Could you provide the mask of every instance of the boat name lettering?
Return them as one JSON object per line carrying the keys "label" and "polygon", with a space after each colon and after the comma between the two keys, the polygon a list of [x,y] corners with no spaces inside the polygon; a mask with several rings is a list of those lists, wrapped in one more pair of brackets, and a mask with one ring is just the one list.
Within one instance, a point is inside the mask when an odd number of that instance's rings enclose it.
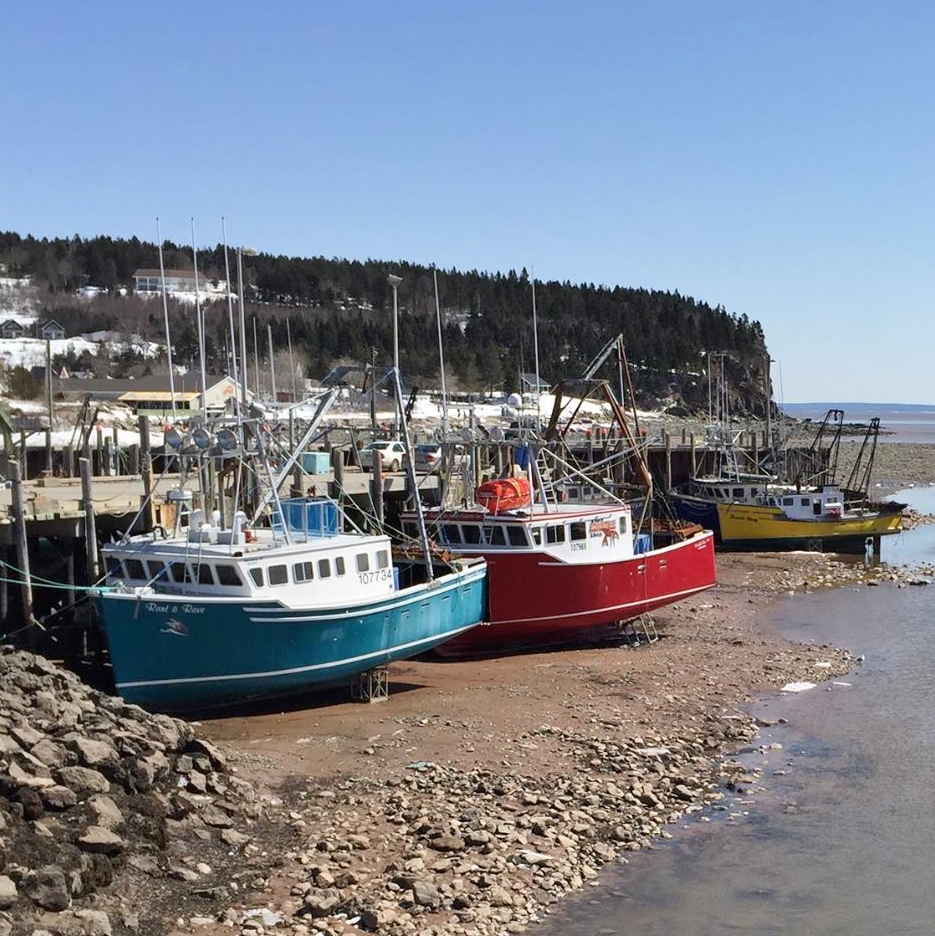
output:
{"label": "boat name lettering", "polygon": [[360,583],[366,585],[376,582],[389,580],[392,574],[391,569],[386,568],[365,572],[358,573]]}
{"label": "boat name lettering", "polygon": [[145,606],[148,613],[179,613],[200,614],[204,613],[205,608],[188,603],[177,605],[160,604],[155,602],[148,602]]}

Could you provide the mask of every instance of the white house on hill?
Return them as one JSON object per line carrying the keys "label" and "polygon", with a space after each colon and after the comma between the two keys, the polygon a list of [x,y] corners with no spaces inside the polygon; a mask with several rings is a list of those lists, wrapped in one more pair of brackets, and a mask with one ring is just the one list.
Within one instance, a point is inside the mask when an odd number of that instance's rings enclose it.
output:
{"label": "white house on hill", "polygon": [[[167,292],[195,293],[195,272],[191,270],[165,270],[165,288]],[[163,280],[159,270],[140,268],[134,274],[134,289],[138,292],[146,293],[161,292]],[[199,273],[198,284],[200,290],[208,292],[226,291],[226,282],[218,281],[217,287],[213,287],[213,280]]]}

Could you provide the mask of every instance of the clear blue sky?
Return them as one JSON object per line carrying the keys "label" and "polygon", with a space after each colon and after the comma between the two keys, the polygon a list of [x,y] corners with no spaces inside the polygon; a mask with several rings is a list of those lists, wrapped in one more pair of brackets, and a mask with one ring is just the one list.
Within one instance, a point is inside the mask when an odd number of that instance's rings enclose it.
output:
{"label": "clear blue sky", "polygon": [[129,3],[124,1],[6,3],[0,25],[0,97],[4,130],[0,149],[0,228],[39,236],[106,235],[154,239],[158,214],[164,237],[189,243],[192,216],[199,244],[218,244],[224,214],[229,240],[274,253],[396,260],[494,272],[525,267],[541,278],[676,291],[762,322],[774,364],[774,384],[784,400],[935,402],[933,135],[935,111],[935,3],[898,0],[601,0],[597,2],[441,2],[405,0]]}

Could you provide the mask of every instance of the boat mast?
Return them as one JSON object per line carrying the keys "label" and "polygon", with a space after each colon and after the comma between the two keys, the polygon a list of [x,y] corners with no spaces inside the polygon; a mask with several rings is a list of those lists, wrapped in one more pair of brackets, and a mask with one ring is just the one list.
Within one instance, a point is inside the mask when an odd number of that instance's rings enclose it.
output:
{"label": "boat mast", "polygon": [[224,248],[225,272],[228,310],[229,327],[231,346],[231,376],[234,382],[235,388],[239,386],[237,353],[234,320],[228,249],[226,234],[225,218],[221,215],[222,231],[222,236]]}
{"label": "boat mast", "polygon": [[158,215],[156,223],[162,299],[164,316],[164,323],[166,338],[167,362],[168,362],[172,417],[174,422],[176,418],[176,405],[174,385],[174,375],[171,338],[170,334],[167,301],[163,249]]}
{"label": "boat mast", "polygon": [[540,416],[540,386],[539,353],[537,327],[537,316],[535,286],[535,280],[533,275],[531,286],[532,286],[532,305],[535,367],[535,375],[536,385],[535,389],[536,411],[536,423],[538,427]]}
{"label": "boat mast", "polygon": [[202,419],[207,424],[207,393],[205,347],[204,324],[202,317],[199,288],[197,250],[195,243],[195,229],[193,216],[191,221],[194,273],[195,299],[197,323],[198,327],[199,358],[201,377]]}
{"label": "boat mast", "polygon": [[267,325],[270,362],[271,391],[272,403],[275,404],[277,395],[276,386],[274,355],[274,350],[272,334],[271,320]]}
{"label": "boat mast", "polygon": [[447,440],[447,402],[445,368],[444,360],[443,343],[442,322],[440,308],[437,278],[437,270],[433,269],[433,273],[439,348],[441,390],[442,408],[441,424],[442,430],[442,438]]}

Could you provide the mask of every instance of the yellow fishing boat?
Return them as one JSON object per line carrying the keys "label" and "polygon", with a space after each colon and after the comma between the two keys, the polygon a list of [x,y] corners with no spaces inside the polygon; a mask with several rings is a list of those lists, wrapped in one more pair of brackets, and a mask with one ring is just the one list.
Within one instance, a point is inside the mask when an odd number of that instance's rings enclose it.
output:
{"label": "yellow fishing boat", "polygon": [[717,509],[720,537],[724,548],[742,550],[804,550],[849,553],[879,552],[881,537],[901,532],[902,504],[866,505],[854,508],[846,505],[843,492],[836,485],[826,485],[816,490],[804,491],[787,490],[768,493],[758,498],[756,503],[717,503]]}

